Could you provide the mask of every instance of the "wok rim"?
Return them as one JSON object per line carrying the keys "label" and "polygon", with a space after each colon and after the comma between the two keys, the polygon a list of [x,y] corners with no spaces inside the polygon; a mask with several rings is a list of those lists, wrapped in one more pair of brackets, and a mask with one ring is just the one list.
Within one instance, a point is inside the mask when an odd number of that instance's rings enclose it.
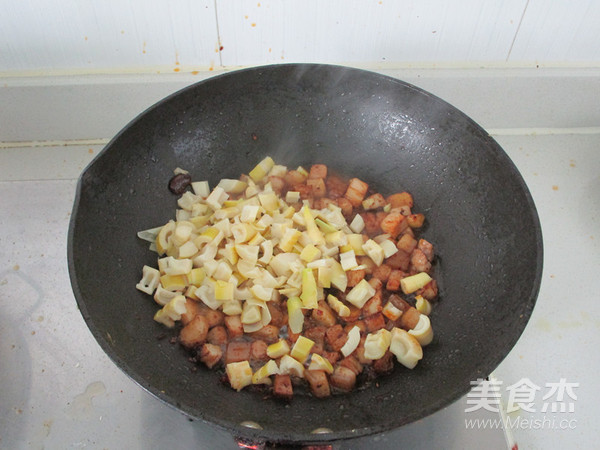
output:
{"label": "wok rim", "polygon": [[[104,147],[82,171],[78,178],[67,238],[67,253],[69,277],[78,308],[89,330],[104,352],[120,371],[151,395],[170,407],[186,416],[191,420],[217,427],[230,434],[236,439],[245,439],[255,442],[283,444],[299,444],[322,443],[347,440],[391,431],[432,415],[460,399],[470,390],[469,386],[454,390],[452,395],[445,397],[410,415],[404,417],[399,425],[386,423],[379,425],[322,434],[270,431],[250,428],[223,420],[199,416],[169,395],[153,386],[136,373],[125,360],[116,354],[107,338],[96,325],[88,310],[86,300],[81,291],[78,280],[74,254],[74,229],[82,194],[84,177],[92,168],[130,128],[147,114],[173,98],[182,95],[200,85],[211,83],[220,78],[243,75],[243,73],[289,67],[305,68],[322,67],[334,70],[348,70],[398,84],[443,104],[480,132],[492,145],[496,155],[513,176],[513,180],[524,195],[534,228],[536,259],[535,276],[532,281],[527,300],[523,302],[528,306],[520,318],[522,325],[516,334],[514,331],[508,351],[496,355],[493,359],[491,372],[506,358],[515,346],[525,330],[537,301],[542,281],[544,252],[542,229],[538,212],[532,195],[523,177],[514,163],[504,150],[489,133],[465,113],[439,97],[423,89],[394,77],[367,70],[339,65],[314,63],[287,63],[262,65],[224,72],[197,82],[176,91],[151,105],[128,122]],[[475,369],[471,380],[482,377]]]}

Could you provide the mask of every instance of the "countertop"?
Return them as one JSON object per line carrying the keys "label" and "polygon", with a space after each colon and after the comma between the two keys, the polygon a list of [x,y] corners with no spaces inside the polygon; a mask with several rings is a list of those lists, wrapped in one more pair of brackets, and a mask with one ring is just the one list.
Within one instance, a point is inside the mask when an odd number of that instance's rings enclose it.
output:
{"label": "countertop", "polygon": [[[139,387],[112,363],[94,340],[78,310],[69,281],[66,252],[67,234],[78,176],[109,139],[139,113],[169,93],[217,73],[209,72],[196,75],[113,75],[0,79],[0,426],[0,448],[65,449],[238,448],[231,437],[202,423],[192,422]],[[600,388],[596,378],[600,365],[597,349],[600,345],[600,283],[597,273],[600,268],[600,69],[458,70],[371,68],[379,72],[402,79],[436,94],[471,116],[497,140],[520,171],[532,194],[541,221],[544,244],[544,269],[539,297],[529,323],[516,346],[493,373],[503,400],[504,410],[521,401],[521,408],[505,415],[505,425],[521,448],[596,448],[600,435],[596,422],[600,401]],[[465,412],[474,392],[436,414],[388,434],[337,444],[333,448],[460,448],[502,449],[507,446],[498,413]]]}

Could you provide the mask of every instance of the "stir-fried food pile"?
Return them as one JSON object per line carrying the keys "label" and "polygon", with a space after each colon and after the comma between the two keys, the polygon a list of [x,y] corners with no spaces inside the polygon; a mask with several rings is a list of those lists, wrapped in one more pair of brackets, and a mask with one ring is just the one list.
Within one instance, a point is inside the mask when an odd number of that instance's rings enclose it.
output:
{"label": "stir-fried food pile", "polygon": [[410,193],[400,192],[387,196],[369,191],[368,184],[357,178],[347,180],[328,172],[326,165],[314,164],[308,171],[301,167],[291,170],[267,157],[241,179],[223,179],[211,191],[206,181],[193,182],[185,171],[176,170],[179,196],[175,219],[161,227],[138,233],[159,254],[158,269],[144,265],[137,289],[152,295],[159,307],[153,319],[171,328],[180,327],[178,341],[191,352],[194,361],[222,371],[231,387],[239,391],[250,385],[262,385],[276,396],[291,399],[294,388],[304,381],[314,396],[323,397],[355,389],[358,379],[370,379],[394,370],[395,361],[410,370],[423,358],[423,348],[432,341],[433,333],[430,321],[431,301],[437,297],[437,285],[431,274],[434,255],[432,244],[414,235],[423,225],[425,216],[412,213],[413,199]]}

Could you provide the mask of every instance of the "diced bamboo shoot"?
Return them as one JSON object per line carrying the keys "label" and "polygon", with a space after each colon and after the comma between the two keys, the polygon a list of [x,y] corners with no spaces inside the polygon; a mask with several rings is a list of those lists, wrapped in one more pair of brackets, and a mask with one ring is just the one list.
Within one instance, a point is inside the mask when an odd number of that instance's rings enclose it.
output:
{"label": "diced bamboo shoot", "polygon": [[433,279],[425,272],[421,272],[414,275],[407,277],[403,278],[400,282],[402,291],[406,294],[410,294],[422,288]]}
{"label": "diced bamboo shoot", "polygon": [[417,339],[405,330],[394,327],[391,332],[392,336],[390,346],[390,350],[401,364],[410,369],[413,369],[422,358],[423,354],[422,348]]}
{"label": "diced bamboo shoot", "polygon": [[333,373],[333,367],[329,361],[325,358],[318,354],[314,353],[311,356],[310,364],[309,365],[308,370],[322,370],[329,374]]}
{"label": "diced bamboo shoot", "polygon": [[434,335],[430,320],[427,315],[422,314],[419,316],[419,320],[416,326],[412,329],[407,332],[416,338],[419,342],[421,346],[425,346],[431,343]]}
{"label": "diced bamboo shoot", "polygon": [[341,353],[346,357],[350,355],[357,348],[360,343],[360,329],[358,326],[354,326],[348,333],[348,338],[345,344],[340,349]]}
{"label": "diced bamboo shoot", "polygon": [[302,311],[302,300],[298,297],[292,297],[287,300],[288,320],[288,325],[290,329],[293,333],[297,334],[301,332],[303,328],[304,319],[304,315]]}
{"label": "diced bamboo shoot", "polygon": [[267,354],[270,358],[275,359],[282,357],[284,355],[289,354],[290,350],[289,345],[286,340],[282,339],[277,342],[268,346],[267,349]]}
{"label": "diced bamboo shoot", "polygon": [[308,357],[310,351],[314,345],[314,341],[303,336],[299,336],[295,343],[290,352],[290,356],[291,356],[295,359],[301,363],[304,363]]}
{"label": "diced bamboo shoot", "polygon": [[306,268],[302,270],[302,293],[300,296],[304,308],[312,309],[317,307],[318,298],[317,291],[317,284],[314,276],[313,269]]}
{"label": "diced bamboo shoot", "polygon": [[368,359],[376,360],[381,358],[389,348],[391,340],[391,333],[387,330],[383,328],[374,333],[369,333],[366,337],[364,345],[364,357]]}
{"label": "diced bamboo shoot", "polygon": [[248,361],[246,359],[245,361],[235,362],[227,364],[226,369],[226,373],[232,388],[238,391],[251,384],[252,384],[252,370]]}
{"label": "diced bamboo shoot", "polygon": [[358,308],[362,308],[367,301],[376,293],[375,289],[363,278],[357,285],[353,287],[351,291],[346,295],[346,300],[351,303]]}

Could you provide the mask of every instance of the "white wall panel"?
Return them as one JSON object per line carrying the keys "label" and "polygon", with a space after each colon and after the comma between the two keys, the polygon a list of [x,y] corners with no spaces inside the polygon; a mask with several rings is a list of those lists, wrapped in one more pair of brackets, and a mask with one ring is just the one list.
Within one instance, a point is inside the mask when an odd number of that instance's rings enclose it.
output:
{"label": "white wall panel", "polygon": [[511,61],[565,62],[586,61],[593,61],[600,62],[600,2],[596,0],[529,0],[525,13],[510,56]]}
{"label": "white wall panel", "polygon": [[440,0],[369,1],[269,0],[217,0],[217,11],[220,35],[223,46],[222,59],[224,65],[246,65],[261,62],[304,61],[327,62],[374,62],[389,61],[414,62],[505,61],[527,0],[488,1],[466,0],[451,2]]}
{"label": "white wall panel", "polygon": [[281,62],[319,62],[360,64],[397,63],[406,65],[433,64],[463,66],[477,64],[525,64],[561,62],[600,65],[600,0],[455,0],[132,0],[0,0],[0,72],[68,71],[187,71]]}
{"label": "white wall panel", "polygon": [[0,71],[59,69],[97,69],[155,67],[167,67],[174,70],[180,65],[207,65],[212,62],[218,64],[218,38],[213,0],[106,0],[102,1],[84,0],[63,0],[59,1],[29,0],[14,2],[0,0],[3,12],[0,16]]}

